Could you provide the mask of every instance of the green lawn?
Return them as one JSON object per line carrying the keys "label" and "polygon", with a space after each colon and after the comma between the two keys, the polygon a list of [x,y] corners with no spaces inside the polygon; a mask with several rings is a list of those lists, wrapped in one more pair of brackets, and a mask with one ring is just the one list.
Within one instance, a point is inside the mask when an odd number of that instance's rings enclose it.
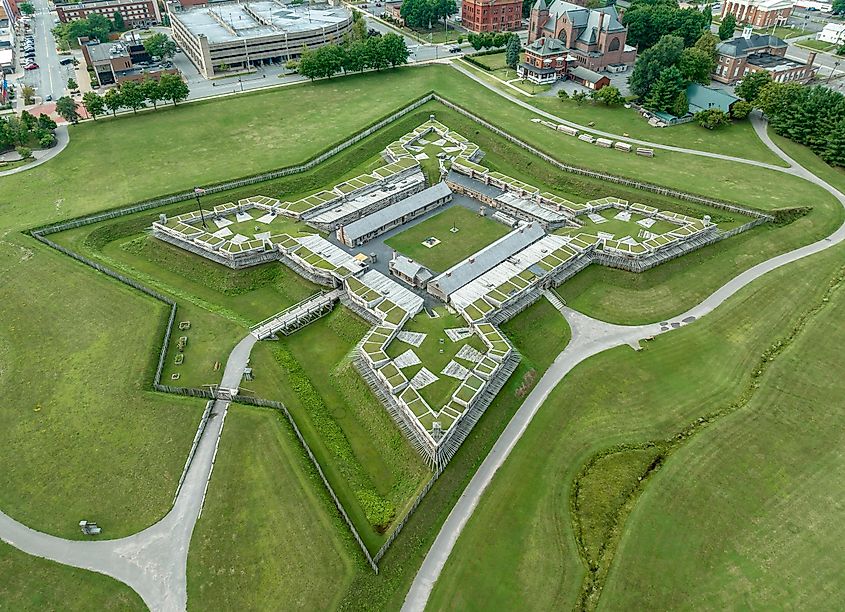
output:
{"label": "green lawn", "polygon": [[[833,273],[841,274],[842,247],[780,269],[753,284],[705,319],[648,343],[640,354],[624,347],[603,353],[580,365],[554,390],[483,497],[455,547],[434,590],[429,609],[573,609],[580,598],[586,572],[574,533],[571,494],[575,477],[592,457],[622,445],[675,440],[681,431],[703,431],[669,458],[669,466],[646,483],[645,503],[637,507],[626,532],[618,569],[608,586],[606,609],[725,608],[803,605],[803,601],[841,600],[839,546],[838,527],[828,494],[841,485],[841,411],[831,405],[842,363],[834,357],[840,344],[809,335],[803,342],[817,363],[805,377],[797,353],[767,374],[753,403],[738,413],[718,419],[713,413],[730,415],[733,403],[750,385],[761,355],[776,339],[785,337],[807,311],[819,305]],[[607,467],[603,487],[616,481],[626,490],[636,472]],[[747,415],[755,415],[740,437],[720,437]],[[781,408],[769,409],[780,395],[792,403]],[[821,318],[812,325],[822,334],[831,327]],[[793,378],[777,377],[779,367],[793,371]],[[490,525],[508,525],[491,538]],[[744,560],[733,552],[740,546],[750,557]],[[699,417],[709,419],[710,426],[698,426]],[[803,436],[804,447],[791,442]],[[795,515],[786,526],[780,519]],[[671,477],[672,487],[661,486]]]}
{"label": "green lawn", "polygon": [[[591,123],[597,129],[652,142],[748,158],[783,166],[783,162],[760,142],[748,121],[735,122],[730,127],[716,131],[707,130],[694,123],[689,123],[667,129],[652,128],[635,110],[622,107],[610,107],[588,101],[580,104],[571,100],[561,100],[556,96],[538,96],[526,99],[531,105],[562,118],[585,126]],[[600,148],[562,134],[557,135],[560,145],[546,150],[562,160],[560,148],[581,150],[571,160],[579,165],[591,165],[583,156],[593,157],[594,152],[606,158],[605,167],[619,173],[620,163],[628,166],[628,160],[618,152],[601,149],[604,153],[591,151]],[[493,122],[524,139],[526,130],[513,121],[518,115],[523,122],[537,115],[526,110],[518,109],[508,104],[497,110],[492,110],[485,102],[483,115],[488,118],[493,111],[499,118],[508,115],[513,119],[509,122],[500,120]],[[492,78],[491,74],[463,62],[462,65],[504,92],[514,94],[513,89]],[[490,96],[480,85],[471,86],[479,90],[472,92],[473,104],[462,103],[467,108],[479,113],[479,104]],[[665,161],[667,155],[673,158],[676,154],[658,150],[657,155]],[[665,176],[661,179],[648,179],[660,183],[672,182],[672,178]],[[450,80],[437,90],[444,92],[446,88],[452,89]],[[679,188],[691,189],[681,185],[690,184],[689,180],[676,183]],[[454,98],[466,100],[468,96],[464,94]],[[649,164],[633,163],[644,168],[654,163]],[[540,130],[551,131],[547,127],[537,126]],[[497,72],[495,76],[504,79],[504,75]],[[650,172],[649,168],[639,172]]]}
{"label": "green lawn", "polygon": [[77,521],[85,517],[102,525],[105,537],[113,538],[137,532],[161,518],[168,510],[204,405],[201,401],[149,393],[167,312],[166,306],[37,244],[18,238],[0,243],[0,309],[4,313],[0,332],[0,386],[6,393],[0,420],[0,509],[32,528],[69,538],[81,539]]}
{"label": "green lawn", "polygon": [[760,34],[765,34],[767,35],[772,34],[777,37],[785,40],[811,34],[812,32],[799,27],[793,27],[777,26],[774,28],[758,28],[754,30],[755,33]]}
{"label": "green lawn", "polygon": [[0,607],[5,610],[13,610],[19,612],[40,612],[44,610],[80,610],[125,611],[132,610],[143,611],[147,609],[138,595],[126,585],[104,575],[63,565],[44,559],[28,555],[0,541],[0,575],[4,576],[0,584]]}
{"label": "green lawn", "polygon": [[[72,126],[70,147],[50,163],[3,179],[0,201],[0,384],[7,394],[6,406],[0,410],[0,464],[8,467],[0,478],[0,508],[36,529],[76,538],[79,516],[97,519],[113,537],[143,529],[167,511],[203,403],[148,393],[165,311],[163,307],[18,233],[26,228],[171,192],[301,162],[433,88],[559,159],[763,208],[809,204],[826,214],[810,214],[779,233],[768,253],[810,240],[835,222],[829,196],[805,182],[771,171],[668,152],[649,160],[595,147],[531,123],[532,112],[510,104],[444,65],[355,76],[170,108],[151,113]],[[529,364],[553,359],[554,351],[531,357],[531,347],[543,345],[545,328],[538,326],[521,350],[527,357],[395,544],[379,577],[359,571],[342,601],[348,607],[360,607],[362,602],[399,604],[418,562],[467,478],[521,400],[533,377]],[[198,326],[189,348],[224,337],[236,339],[237,327],[275,310],[275,296],[289,289],[287,282],[263,295],[236,288],[228,294],[233,279],[215,275],[196,279],[173,258],[154,264],[140,279],[189,289],[175,293],[177,299],[230,319],[225,330],[202,322],[202,313],[187,313]],[[599,128],[637,131],[678,144],[773,160],[747,127],[712,133],[697,128],[660,131],[639,127],[632,115],[563,105],[572,118],[591,117]],[[270,183],[266,195],[310,193],[369,162],[378,153],[367,144],[384,137],[385,145],[408,130],[401,121],[308,174]],[[692,282],[704,268],[691,269],[666,295],[680,304],[692,295],[671,290],[686,285],[697,291],[767,255],[763,243],[731,241],[734,268],[703,276],[702,287]],[[113,263],[124,257],[145,258],[104,234],[92,241]],[[254,193],[253,188],[203,198],[207,205]],[[418,110],[419,116],[448,116],[442,107],[432,103]],[[647,287],[641,310],[669,302],[665,297],[655,300]],[[463,135],[482,144],[483,130],[470,123]],[[598,189],[595,184],[566,179],[566,189]],[[232,309],[213,305],[217,294],[233,303]],[[160,145],[139,156],[138,149],[151,141]],[[140,237],[144,224],[120,238]],[[209,366],[200,364],[196,378],[205,379]],[[347,369],[342,380],[352,382],[354,374]],[[122,174],[131,167],[131,181]]]}
{"label": "green lawn", "polygon": [[430,476],[429,470],[395,425],[386,411],[351,364],[349,356],[355,344],[363,337],[369,326],[344,308],[338,308],[328,316],[268,347],[269,355],[260,356],[257,352],[253,362],[257,380],[246,385],[260,396],[283,401],[289,408],[365,542],[373,553],[380,547],[394,519],[401,518],[409,501]]}
{"label": "green lawn", "polygon": [[826,52],[834,50],[836,47],[836,45],[813,39],[803,40],[795,43],[797,46],[807,48],[813,50]]}
{"label": "green lawn", "polygon": [[[387,245],[431,269],[436,273],[442,272],[508,233],[508,227],[460,206],[456,205],[386,240]],[[423,241],[430,237],[438,239],[440,243],[430,248],[424,245]],[[458,228],[457,232],[450,231],[454,227]]]}
{"label": "green lawn", "polygon": [[259,610],[283,604],[283,608],[308,610],[333,608],[357,570],[354,553],[342,535],[343,526],[313,468],[281,415],[271,410],[232,406],[228,414],[202,516],[194,530],[188,563],[189,608],[193,610]]}
{"label": "green lawn", "polygon": [[841,579],[845,512],[836,499],[845,485],[845,406],[840,400],[845,394],[841,349],[845,340],[842,318],[845,314],[845,295],[840,289],[791,346],[779,356],[762,379],[755,397],[736,414],[715,424],[678,451],[654,479],[633,512],[608,581],[602,607],[606,609],[652,609],[671,608],[725,609],[826,608],[845,597]]}

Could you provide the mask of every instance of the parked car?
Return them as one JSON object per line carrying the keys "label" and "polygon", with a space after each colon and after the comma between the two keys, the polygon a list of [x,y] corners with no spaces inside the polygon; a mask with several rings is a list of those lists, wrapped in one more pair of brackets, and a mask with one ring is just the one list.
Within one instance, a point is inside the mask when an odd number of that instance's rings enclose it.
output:
{"label": "parked car", "polygon": [[25,70],[34,70],[39,68],[39,66],[37,63],[33,62],[32,62],[25,67]]}
{"label": "parked car", "polygon": [[452,46],[449,50],[450,53],[459,53],[461,52],[461,48],[457,46],[453,47]]}
{"label": "parked car", "polygon": [[53,99],[52,95],[47,95],[45,99],[45,101],[49,102],[53,100]]}
{"label": "parked car", "polygon": [[59,63],[62,65],[67,65],[73,63],[73,58],[65,58],[59,61]]}

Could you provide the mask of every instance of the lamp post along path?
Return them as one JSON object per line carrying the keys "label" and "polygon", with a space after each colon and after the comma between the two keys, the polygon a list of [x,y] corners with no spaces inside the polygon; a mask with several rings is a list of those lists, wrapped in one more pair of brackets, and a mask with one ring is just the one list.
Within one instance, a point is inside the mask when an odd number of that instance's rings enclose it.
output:
{"label": "lamp post along path", "polygon": [[203,211],[200,200],[200,196],[205,193],[204,189],[199,187],[195,187],[194,192],[198,207],[201,217],[203,227],[207,230],[207,225],[205,220]]}

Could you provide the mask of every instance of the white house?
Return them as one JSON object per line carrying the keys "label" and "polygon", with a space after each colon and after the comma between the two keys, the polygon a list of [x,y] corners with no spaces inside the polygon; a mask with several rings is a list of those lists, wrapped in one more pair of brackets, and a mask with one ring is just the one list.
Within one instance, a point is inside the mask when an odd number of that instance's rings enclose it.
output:
{"label": "white house", "polygon": [[845,44],[845,24],[831,23],[827,23],[817,35],[817,41],[839,45]]}

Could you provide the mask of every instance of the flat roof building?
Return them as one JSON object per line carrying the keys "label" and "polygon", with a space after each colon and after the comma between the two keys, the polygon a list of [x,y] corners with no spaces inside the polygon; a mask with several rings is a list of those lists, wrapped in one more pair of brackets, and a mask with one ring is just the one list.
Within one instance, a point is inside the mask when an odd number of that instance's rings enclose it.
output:
{"label": "flat roof building", "polygon": [[243,68],[273,61],[285,61],[299,57],[303,48],[314,49],[333,42],[339,42],[351,28],[353,18],[347,8],[325,4],[286,4],[272,0],[259,0],[245,4],[226,2],[180,9],[178,4],[169,4],[173,36],[190,60],[206,78],[212,77],[224,65],[230,68]]}
{"label": "flat roof building", "polygon": [[341,226],[337,231],[337,239],[350,247],[358,246],[386,232],[446,203],[452,199],[452,192],[444,181],[370,214],[345,226]]}
{"label": "flat roof building", "polygon": [[58,18],[63,24],[80,19],[86,19],[91,15],[96,14],[113,21],[115,13],[119,13],[126,24],[133,27],[153,25],[161,23],[161,15],[157,0],[88,0],[84,2],[56,2],[55,7]]}

